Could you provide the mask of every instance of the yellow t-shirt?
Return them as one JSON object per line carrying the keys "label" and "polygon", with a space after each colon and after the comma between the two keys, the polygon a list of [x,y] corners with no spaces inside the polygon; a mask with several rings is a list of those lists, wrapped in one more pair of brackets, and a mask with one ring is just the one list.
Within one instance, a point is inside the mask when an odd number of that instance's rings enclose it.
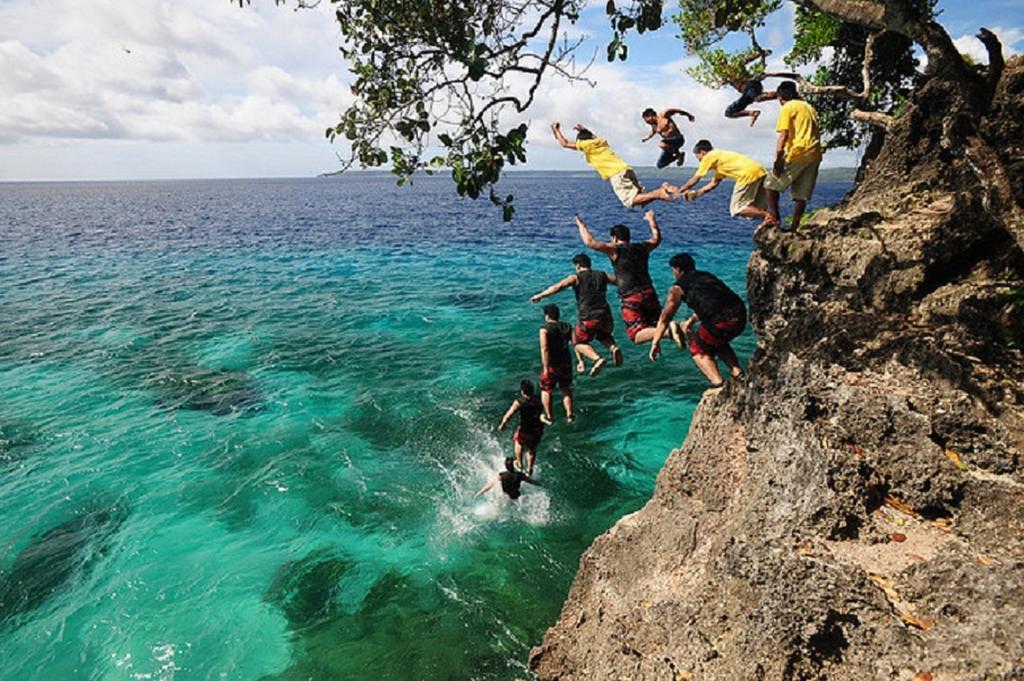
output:
{"label": "yellow t-shirt", "polygon": [[822,160],[822,152],[818,116],[814,108],[803,100],[792,100],[782,106],[776,129],[777,133],[789,130],[790,134],[785,144],[786,161],[793,163],[814,162]]}
{"label": "yellow t-shirt", "polygon": [[604,139],[600,138],[585,140],[576,140],[576,147],[585,154],[587,163],[596,169],[603,180],[607,180],[619,173],[630,169],[629,165],[619,158]]}
{"label": "yellow t-shirt", "polygon": [[740,153],[718,149],[714,149],[704,155],[694,177],[704,177],[709,171],[714,170],[716,178],[724,177],[734,180],[737,185],[746,185],[756,181],[767,175],[766,170],[754,160]]}

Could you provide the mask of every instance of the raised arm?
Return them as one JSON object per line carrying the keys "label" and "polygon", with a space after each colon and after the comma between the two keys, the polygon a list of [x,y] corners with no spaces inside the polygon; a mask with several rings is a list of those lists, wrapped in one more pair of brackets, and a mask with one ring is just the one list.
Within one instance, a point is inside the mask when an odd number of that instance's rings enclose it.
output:
{"label": "raised arm", "polygon": [[490,481],[474,495],[474,498],[478,498],[480,496],[484,494],[494,487],[499,481],[499,477],[497,476]]}
{"label": "raised arm", "polygon": [[555,138],[562,147],[575,150],[577,149],[575,142],[568,140],[561,131],[559,122],[554,122],[550,125]]}
{"label": "raised arm", "polygon": [[544,298],[575,285],[577,281],[577,276],[575,274],[565,277],[564,279],[536,294],[530,298],[531,302],[537,303]]}
{"label": "raised arm", "polygon": [[687,117],[691,122],[695,121],[695,117],[690,113],[684,110],[677,108],[670,108],[665,110],[662,114],[663,117],[670,117],[674,115],[682,115]]}
{"label": "raised arm", "polygon": [[651,343],[649,355],[650,361],[655,361],[660,353],[660,342],[668,328],[668,324],[672,321],[680,306],[683,298],[682,291],[679,286],[674,285],[669,288],[666,301],[661,312],[654,336]]}
{"label": "raised arm", "polygon": [[507,425],[508,422],[519,409],[520,405],[518,400],[514,400],[509,408],[504,415],[498,427],[498,431],[503,431]]}
{"label": "raised arm", "polygon": [[615,249],[612,244],[600,241],[595,239],[582,219],[577,215],[574,219],[582,241],[585,247],[604,253],[611,256],[615,253]]}
{"label": "raised arm", "polygon": [[647,221],[650,227],[652,235],[650,239],[645,242],[648,252],[652,251],[660,245],[661,241],[661,233],[653,210],[648,210],[644,216],[644,220]]}

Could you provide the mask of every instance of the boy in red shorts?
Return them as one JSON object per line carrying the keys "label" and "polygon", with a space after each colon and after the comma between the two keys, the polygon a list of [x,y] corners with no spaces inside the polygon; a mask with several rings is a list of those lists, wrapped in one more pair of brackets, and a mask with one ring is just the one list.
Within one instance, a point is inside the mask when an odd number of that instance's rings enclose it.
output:
{"label": "boy in red shorts", "polygon": [[589,375],[596,378],[607,362],[593,347],[593,340],[597,340],[610,349],[616,367],[622,364],[622,354],[612,335],[614,324],[606,297],[607,285],[617,283],[614,276],[599,270],[591,270],[591,258],[586,253],[578,253],[572,260],[576,272],[530,298],[535,304],[546,297],[570,287],[574,290],[578,309],[578,322],[573,332],[573,342],[577,360],[577,373],[583,373],[586,369],[585,358],[594,362]]}
{"label": "boy in red shorts", "polygon": [[[731,378],[743,376],[743,370],[735,353],[730,345],[730,341],[741,334],[746,325],[746,312],[742,299],[725,284],[712,274],[696,270],[694,260],[689,254],[681,253],[672,257],[669,262],[676,282],[669,290],[665,306],[661,313],[649,356],[653,362],[660,353],[660,341],[667,330],[682,350],[684,337],[689,343],[689,350],[696,365],[709,380],[715,389],[725,384],[716,365],[715,355],[719,356],[729,366]],[[673,318],[683,301],[695,312],[681,327]],[[698,320],[701,324],[694,333],[693,326]]]}
{"label": "boy in red shorts", "polygon": [[541,397],[544,413],[541,418],[548,426],[553,422],[552,407],[552,392],[556,386],[561,390],[567,423],[574,422],[572,386],[573,374],[571,355],[569,348],[572,330],[569,324],[560,321],[560,311],[557,305],[549,304],[544,307],[545,323],[539,331],[540,348],[542,371],[540,379]]}
{"label": "boy in red shorts", "polygon": [[513,434],[515,461],[517,469],[523,471],[523,454],[525,450],[527,460],[526,475],[532,477],[537,448],[543,436],[544,430],[544,424],[541,419],[544,409],[541,402],[534,393],[534,386],[531,380],[522,380],[520,387],[520,394],[505,413],[498,427],[499,431],[503,431],[514,414],[519,413],[519,424]]}
{"label": "boy in red shorts", "polygon": [[654,336],[661,307],[649,275],[648,264],[650,253],[661,244],[660,230],[652,210],[643,215],[651,230],[651,238],[645,242],[631,243],[629,228],[624,225],[615,225],[610,229],[611,242],[603,242],[596,239],[578,216],[574,219],[584,246],[606,254],[612,262],[621,303],[621,314],[627,328],[627,335],[634,344],[641,344],[650,341]]}

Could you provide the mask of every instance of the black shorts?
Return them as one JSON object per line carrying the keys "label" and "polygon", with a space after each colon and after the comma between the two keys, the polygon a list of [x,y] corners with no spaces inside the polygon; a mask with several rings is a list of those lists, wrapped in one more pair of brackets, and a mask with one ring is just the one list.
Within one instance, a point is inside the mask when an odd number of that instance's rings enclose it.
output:
{"label": "black shorts", "polygon": [[761,82],[757,80],[752,80],[747,82],[746,86],[740,98],[729,105],[725,111],[726,116],[733,116],[745,110],[751,104],[755,102],[757,98],[763,94],[763,86]]}
{"label": "black shorts", "polygon": [[685,138],[682,134],[668,138],[664,138],[662,142],[667,145],[662,151],[656,165],[659,170],[675,162],[679,157],[680,148],[685,144]]}

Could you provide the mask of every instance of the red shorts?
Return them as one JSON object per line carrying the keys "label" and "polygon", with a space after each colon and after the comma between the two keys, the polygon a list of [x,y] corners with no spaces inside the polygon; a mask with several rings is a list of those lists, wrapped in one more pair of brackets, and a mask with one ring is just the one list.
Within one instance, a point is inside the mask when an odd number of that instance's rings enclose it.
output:
{"label": "red shorts", "polygon": [[605,340],[611,342],[611,336],[614,325],[613,321],[610,315],[606,315],[596,319],[579,320],[574,330],[573,339],[573,344],[591,344],[595,338],[599,340]]}
{"label": "red shorts", "polygon": [[542,372],[540,379],[540,385],[541,391],[548,392],[552,392],[556,384],[561,391],[565,392],[571,389],[573,378],[573,371],[571,366],[565,367],[561,367],[551,366],[547,372]]}
{"label": "red shorts", "polygon": [[746,319],[742,317],[717,322],[709,327],[702,323],[697,327],[696,333],[693,334],[689,349],[692,355],[707,355],[714,356],[721,349],[728,346],[730,341],[742,333],[746,324]]}
{"label": "red shorts", "polygon": [[543,435],[543,430],[535,432],[524,432],[521,428],[517,427],[513,435],[513,441],[519,443],[523,448],[535,451],[541,440]]}
{"label": "red shorts", "polygon": [[621,314],[627,328],[627,335],[632,342],[637,334],[643,329],[657,326],[661,311],[661,307],[656,293],[653,288],[647,288],[631,294],[621,299]]}

